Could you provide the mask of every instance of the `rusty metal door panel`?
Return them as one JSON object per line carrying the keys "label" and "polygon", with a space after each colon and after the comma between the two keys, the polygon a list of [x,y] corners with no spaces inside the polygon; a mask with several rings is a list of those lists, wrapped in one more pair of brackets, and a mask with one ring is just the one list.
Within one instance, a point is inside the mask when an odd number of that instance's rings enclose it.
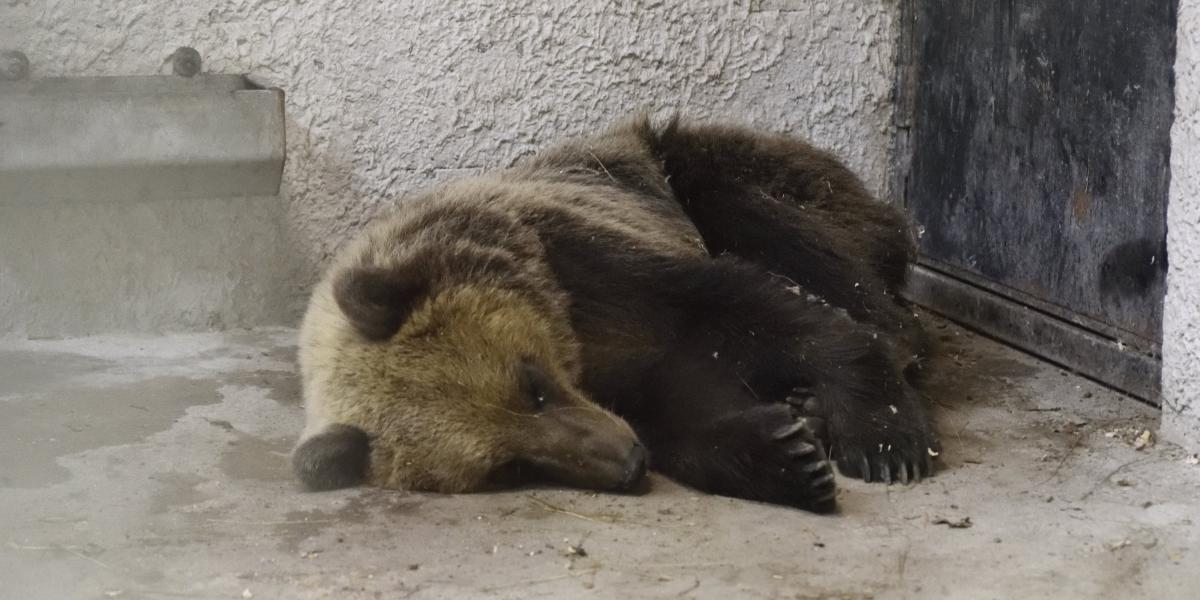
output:
{"label": "rusty metal door panel", "polygon": [[[1166,264],[1165,240],[1171,122],[1173,117],[1176,0],[912,0],[905,3],[899,86],[901,128],[900,184],[906,205],[922,228],[922,265],[1000,300],[1025,307],[1141,354],[1138,360],[1155,357],[1160,339]],[[1106,369],[1103,365],[1072,365],[1072,358],[1055,358],[1085,371]],[[1147,396],[1157,383],[1152,383],[1136,394]]]}

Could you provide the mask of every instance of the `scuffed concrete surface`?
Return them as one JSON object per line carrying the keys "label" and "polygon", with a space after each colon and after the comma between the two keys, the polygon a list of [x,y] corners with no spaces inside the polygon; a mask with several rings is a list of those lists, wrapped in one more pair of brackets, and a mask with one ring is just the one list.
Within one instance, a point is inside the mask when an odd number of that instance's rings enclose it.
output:
{"label": "scuffed concrete surface", "polygon": [[947,345],[946,372],[934,385],[946,449],[942,471],[933,480],[908,488],[842,482],[841,515],[821,517],[783,508],[698,494],[655,476],[645,496],[623,497],[556,489],[524,489],[492,494],[453,496],[354,489],[328,493],[300,493],[287,470],[287,452],[301,423],[291,330],[162,337],[3,342],[0,346],[0,450],[8,459],[0,463],[0,576],[6,598],[524,598],[541,597],[832,598],[1193,598],[1200,583],[1200,468],[1177,448],[1162,443],[1137,451],[1131,442],[1157,419],[1153,409],[1013,351],[942,324],[933,328]]}
{"label": "scuffed concrete surface", "polygon": [[284,247],[287,243],[282,206],[276,197],[225,199],[179,199],[138,202],[46,202],[36,206],[0,201],[0,337],[48,338],[88,335],[118,331],[159,332],[207,330],[268,325],[290,325],[295,321],[291,305],[304,286],[297,284],[295,267]]}
{"label": "scuffed concrete surface", "polygon": [[676,108],[698,117],[722,116],[808,137],[845,159],[881,194],[888,179],[895,2],[782,2],[774,0],[619,1],[523,0],[464,2],[321,0],[304,3],[234,0],[197,3],[131,0],[6,0],[0,3],[0,45],[27,53],[33,77],[170,73],[168,58],[178,45],[194,46],[202,55],[206,72],[248,73],[258,82],[286,90],[288,159],[282,192],[290,257],[301,271],[283,304],[270,304],[296,318],[319,265],[370,217],[405,194],[449,178],[505,165],[563,137],[588,133],[630,111],[644,109],[660,114]]}
{"label": "scuffed concrete surface", "polygon": [[1179,4],[1175,86],[1176,94],[1175,122],[1172,129],[1171,184],[1168,212],[1168,289],[1164,304],[1163,374],[1163,428],[1165,435],[1200,453],[1200,0],[1181,0]]}

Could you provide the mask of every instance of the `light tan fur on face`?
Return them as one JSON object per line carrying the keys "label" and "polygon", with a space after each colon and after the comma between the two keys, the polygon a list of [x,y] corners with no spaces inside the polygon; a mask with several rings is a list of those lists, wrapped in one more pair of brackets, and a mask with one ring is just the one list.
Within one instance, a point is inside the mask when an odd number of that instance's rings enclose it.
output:
{"label": "light tan fur on face", "polygon": [[[537,231],[547,217],[588,225],[587,235],[636,240],[639,247],[663,255],[702,255],[705,251],[698,232],[668,194],[665,177],[630,135],[620,134],[575,146],[567,145],[499,174],[453,184],[398,204],[393,214],[379,219],[338,255],[312,297],[301,332],[300,361],[307,415],[305,439],[334,424],[355,426],[371,436],[369,481],[378,486],[452,492],[478,490],[492,471],[510,461],[551,453],[561,472],[563,459],[577,465],[603,454],[610,470],[616,454],[636,444],[636,437],[625,422],[591,402],[580,392],[581,352],[569,316],[570,300],[551,272]],[[332,283],[339,274],[361,267],[403,268],[415,265],[432,279],[429,292],[393,337],[373,342],[363,338],[339,306]],[[524,356],[557,383],[562,401],[556,418],[534,414],[520,390],[517,371]],[[640,210],[630,210],[629,189],[588,182],[603,173],[606,177],[636,177],[638,188],[654,192]],[[567,443],[572,432],[601,432],[587,449]],[[613,332],[625,343],[636,343],[636,332]],[[613,162],[623,155],[637,158],[623,167]],[[495,280],[496,264],[512,278]],[[545,447],[554,439],[560,440],[553,450]]]}
{"label": "light tan fur on face", "polygon": [[[480,488],[493,469],[519,456],[518,437],[530,431],[537,418],[518,389],[516,371],[520,359],[528,356],[565,379],[573,377],[564,366],[574,362],[574,342],[557,334],[518,297],[464,287],[443,292],[418,309],[390,342],[370,343],[358,339],[326,288],[318,291],[303,330],[301,359],[311,430],[332,422],[358,426],[372,435],[370,482],[378,486],[460,493]],[[581,407],[602,410],[592,405],[580,399]]]}

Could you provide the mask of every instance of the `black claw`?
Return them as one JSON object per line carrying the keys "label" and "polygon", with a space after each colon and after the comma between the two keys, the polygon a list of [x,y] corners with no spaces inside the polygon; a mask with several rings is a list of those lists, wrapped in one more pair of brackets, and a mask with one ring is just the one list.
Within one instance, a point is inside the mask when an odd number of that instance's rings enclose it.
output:
{"label": "black claw", "polygon": [[801,408],[805,412],[811,415],[816,414],[820,414],[821,410],[820,402],[814,397],[809,397],[804,402]]}
{"label": "black claw", "polygon": [[805,424],[809,432],[819,439],[824,437],[825,428],[825,422],[823,419],[815,417],[802,417],[798,420]]}
{"label": "black claw", "polygon": [[827,462],[823,461],[817,461],[799,468],[802,471],[808,473],[818,472],[824,470],[829,470],[832,472]]}
{"label": "black claw", "polygon": [[900,482],[904,485],[908,485],[910,481],[908,468],[907,463],[901,462],[898,467],[898,477]]}
{"label": "black claw", "polygon": [[820,414],[821,406],[819,401],[810,390],[797,388],[785,398],[786,402],[800,409],[804,414],[809,415]]}
{"label": "black claw", "polygon": [[776,432],[773,436],[775,440],[782,440],[790,437],[798,433],[806,428],[806,423],[799,421]]}
{"label": "black claw", "polygon": [[832,484],[834,480],[834,476],[832,472],[831,472],[824,475],[814,479],[808,485],[815,488],[821,487]]}

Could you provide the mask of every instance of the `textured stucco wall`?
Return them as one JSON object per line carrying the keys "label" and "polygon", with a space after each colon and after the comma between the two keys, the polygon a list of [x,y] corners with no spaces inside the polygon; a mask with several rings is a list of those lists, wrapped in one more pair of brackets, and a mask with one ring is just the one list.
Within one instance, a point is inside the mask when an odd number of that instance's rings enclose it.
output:
{"label": "textured stucco wall", "polygon": [[1200,0],[1181,0],[1179,4],[1175,121],[1172,129],[1171,184],[1168,212],[1168,288],[1164,308],[1163,369],[1163,432],[1166,437],[1184,445],[1194,452],[1200,452]]}
{"label": "textured stucco wall", "polygon": [[167,58],[177,45],[193,45],[204,56],[206,72],[249,72],[255,80],[287,91],[288,158],[281,201],[290,256],[298,268],[281,311],[294,318],[317,268],[343,240],[382,207],[408,193],[447,178],[505,165],[557,138],[587,132],[631,110],[647,109],[660,115],[675,108],[700,117],[726,116],[807,137],[841,155],[882,195],[888,179],[896,1],[811,2],[804,0],[639,0],[580,2],[576,0],[380,1],[348,0],[171,2],[162,0],[1,0],[0,45],[27,53],[33,76],[168,73]]}

